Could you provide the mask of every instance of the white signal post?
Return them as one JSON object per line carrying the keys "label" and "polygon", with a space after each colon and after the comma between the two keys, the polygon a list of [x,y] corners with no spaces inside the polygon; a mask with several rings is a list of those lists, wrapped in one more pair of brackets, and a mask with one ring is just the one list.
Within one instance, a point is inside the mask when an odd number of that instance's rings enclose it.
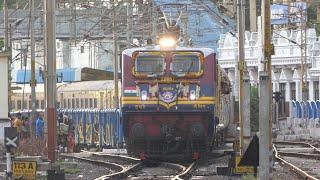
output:
{"label": "white signal post", "polygon": [[259,133],[260,131],[259,140],[259,179],[264,180],[272,179],[271,163],[272,143],[272,135],[271,131],[272,125],[272,86],[271,82],[272,78],[271,70],[272,70],[271,60],[271,56],[273,49],[271,42],[271,33],[270,10],[270,0],[262,0],[261,10],[262,18],[263,44],[264,56],[263,67],[263,71],[259,71],[259,83],[260,87],[259,92],[260,97],[259,98]]}

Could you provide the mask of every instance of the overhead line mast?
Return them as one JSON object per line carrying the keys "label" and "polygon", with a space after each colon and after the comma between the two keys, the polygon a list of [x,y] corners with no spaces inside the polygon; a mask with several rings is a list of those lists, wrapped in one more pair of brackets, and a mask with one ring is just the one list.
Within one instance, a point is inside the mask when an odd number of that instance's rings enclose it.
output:
{"label": "overhead line mast", "polygon": [[[35,67],[35,37],[34,18],[34,1],[36,0],[29,0],[30,14],[30,40],[31,58],[31,79],[30,83],[31,89],[31,103],[32,103],[31,107],[32,111],[31,116],[31,121],[35,121],[36,111],[36,92],[35,88],[36,86]],[[35,127],[36,126],[32,125],[31,128],[31,133],[32,133]],[[35,123],[31,123],[33,124]]]}

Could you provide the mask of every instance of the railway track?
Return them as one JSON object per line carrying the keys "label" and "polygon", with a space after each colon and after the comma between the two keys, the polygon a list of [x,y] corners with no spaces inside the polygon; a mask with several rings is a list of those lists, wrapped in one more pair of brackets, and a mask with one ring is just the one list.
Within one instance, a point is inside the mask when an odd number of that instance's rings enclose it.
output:
{"label": "railway track", "polygon": [[319,180],[320,178],[320,150],[312,144],[308,142],[275,142],[273,145],[274,150],[276,159],[278,160],[287,166],[294,172],[300,176],[305,179],[315,180]]}
{"label": "railway track", "polygon": [[99,166],[103,166],[109,169],[112,173],[108,172],[108,174],[95,178],[95,180],[115,179],[126,178],[135,178],[135,179],[139,178],[146,179],[150,178],[178,180],[188,178],[191,174],[195,168],[196,162],[194,162],[187,166],[181,164],[165,162],[157,163],[153,163],[151,167],[149,163],[142,163],[139,159],[127,156],[108,154],[98,153],[83,151],[86,155],[82,155],[78,154],[70,155],[64,154],[60,156],[67,158],[72,158],[91,163]]}

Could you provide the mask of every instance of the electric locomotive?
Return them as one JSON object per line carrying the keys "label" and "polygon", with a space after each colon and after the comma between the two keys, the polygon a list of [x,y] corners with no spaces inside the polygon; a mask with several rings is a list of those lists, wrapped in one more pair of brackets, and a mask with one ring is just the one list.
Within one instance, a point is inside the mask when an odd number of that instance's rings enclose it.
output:
{"label": "electric locomotive", "polygon": [[[124,128],[126,146],[128,153],[138,155],[141,159],[152,158],[170,158],[175,157],[190,158],[197,159],[203,154],[207,152],[221,140],[230,118],[230,104],[229,100],[230,84],[226,75],[220,69],[217,63],[216,54],[212,49],[204,48],[176,47],[173,39],[160,40],[160,46],[149,46],[138,48],[124,50],[122,54],[122,90],[121,109]],[[167,45],[164,48],[161,43]]]}

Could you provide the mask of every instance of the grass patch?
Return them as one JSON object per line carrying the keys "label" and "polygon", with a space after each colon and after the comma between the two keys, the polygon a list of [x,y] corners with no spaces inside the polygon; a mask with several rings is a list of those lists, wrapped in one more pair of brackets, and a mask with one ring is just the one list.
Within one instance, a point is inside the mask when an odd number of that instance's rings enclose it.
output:
{"label": "grass patch", "polygon": [[75,174],[80,172],[82,171],[78,168],[65,168],[64,170],[66,174]]}
{"label": "grass patch", "polygon": [[244,175],[243,177],[242,175],[242,180],[257,180],[257,178],[252,175]]}

